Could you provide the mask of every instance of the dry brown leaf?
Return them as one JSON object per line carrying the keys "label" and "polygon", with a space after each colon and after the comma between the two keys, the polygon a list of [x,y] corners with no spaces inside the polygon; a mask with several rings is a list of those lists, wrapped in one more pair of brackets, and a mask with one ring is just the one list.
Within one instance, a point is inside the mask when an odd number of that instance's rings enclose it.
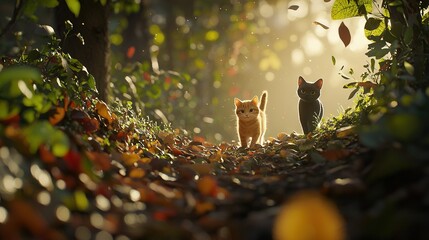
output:
{"label": "dry brown leaf", "polygon": [[351,36],[350,32],[348,28],[344,23],[345,22],[341,22],[341,23],[338,30],[339,32],[340,39],[341,39],[345,46],[346,47],[350,44],[351,40]]}

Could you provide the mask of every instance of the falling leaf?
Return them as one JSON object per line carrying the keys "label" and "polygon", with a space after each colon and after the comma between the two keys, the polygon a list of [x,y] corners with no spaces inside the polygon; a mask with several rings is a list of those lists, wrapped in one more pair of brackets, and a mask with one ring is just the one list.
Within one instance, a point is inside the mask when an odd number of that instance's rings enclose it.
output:
{"label": "falling leaf", "polygon": [[300,7],[297,5],[292,5],[287,8],[290,10],[296,10]]}
{"label": "falling leaf", "polygon": [[319,22],[315,21],[314,20],[313,24],[318,25],[325,29],[329,29],[329,27]]}
{"label": "falling leaf", "polygon": [[350,32],[348,28],[344,23],[345,22],[341,22],[341,23],[338,30],[339,32],[340,39],[341,39],[345,46],[346,47],[350,44],[351,40],[351,36]]}
{"label": "falling leaf", "polygon": [[309,191],[303,191],[297,193],[290,198],[282,208],[276,218],[273,229],[273,238],[277,240],[302,240],[307,239],[330,240],[340,240],[345,239],[344,228],[344,222],[337,208],[333,203],[317,192]]}

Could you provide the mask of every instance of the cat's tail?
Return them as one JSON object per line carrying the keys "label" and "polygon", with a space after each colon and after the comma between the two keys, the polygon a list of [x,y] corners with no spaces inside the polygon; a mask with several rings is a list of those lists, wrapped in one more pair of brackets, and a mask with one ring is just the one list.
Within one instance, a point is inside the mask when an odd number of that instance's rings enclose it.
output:
{"label": "cat's tail", "polygon": [[267,95],[268,95],[267,91],[263,91],[261,97],[260,104],[259,109],[260,107],[260,110],[264,111],[266,107],[267,99]]}

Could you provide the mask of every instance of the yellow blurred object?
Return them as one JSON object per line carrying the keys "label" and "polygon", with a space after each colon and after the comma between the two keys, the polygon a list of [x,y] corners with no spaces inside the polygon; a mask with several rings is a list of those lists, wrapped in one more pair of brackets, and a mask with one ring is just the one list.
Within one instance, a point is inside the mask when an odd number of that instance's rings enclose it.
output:
{"label": "yellow blurred object", "polygon": [[314,191],[303,191],[297,193],[290,198],[282,208],[276,218],[273,229],[273,236],[275,240],[340,240],[345,239],[344,225],[344,221],[335,205],[330,201],[319,193]]}

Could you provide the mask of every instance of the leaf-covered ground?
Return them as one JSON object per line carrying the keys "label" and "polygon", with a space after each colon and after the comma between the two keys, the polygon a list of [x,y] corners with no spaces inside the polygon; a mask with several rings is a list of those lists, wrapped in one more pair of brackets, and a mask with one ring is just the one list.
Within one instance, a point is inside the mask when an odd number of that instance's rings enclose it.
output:
{"label": "leaf-covered ground", "polygon": [[190,138],[184,131],[158,126],[148,120],[134,118],[130,111],[112,111],[102,102],[88,103],[86,107],[76,107],[66,101],[63,106],[31,125],[22,125],[19,116],[1,121],[0,162],[0,239],[224,239],[270,239],[274,236],[280,239],[328,239],[425,239],[429,234],[429,169],[427,164],[415,164],[403,154],[401,146],[386,147],[379,150],[371,150],[361,145],[354,127],[347,127],[312,137],[295,134],[280,133],[276,138],[270,138],[265,146],[248,149],[239,148],[233,143],[212,144],[199,137]]}

